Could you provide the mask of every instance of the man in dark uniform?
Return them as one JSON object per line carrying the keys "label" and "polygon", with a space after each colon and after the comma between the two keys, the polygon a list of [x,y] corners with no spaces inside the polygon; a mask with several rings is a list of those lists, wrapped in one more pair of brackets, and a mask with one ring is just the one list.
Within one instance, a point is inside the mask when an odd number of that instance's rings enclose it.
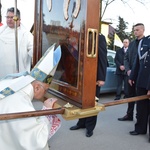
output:
{"label": "man in dark uniform", "polygon": [[[135,80],[136,82],[137,92],[137,96],[144,95],[150,95],[150,36],[148,36],[144,38],[140,41],[138,49],[138,53],[136,58],[134,62],[133,68],[131,72],[131,74],[129,78],[130,79],[129,82],[131,86],[135,84]],[[144,99],[146,100],[137,101],[137,121],[135,125],[135,130],[130,132],[131,135],[145,134],[147,133],[147,129],[148,123],[149,121],[149,143],[150,141],[150,100],[148,99]]]}
{"label": "man in dark uniform", "polygon": [[124,57],[129,45],[129,41],[128,39],[124,39],[123,42],[123,47],[117,50],[116,53],[115,57],[116,69],[117,82],[116,97],[114,100],[119,100],[121,97],[123,82],[124,84],[124,98],[128,97],[127,96],[128,91],[127,90],[127,86],[128,82],[127,79],[127,75],[125,71],[124,61]]}
{"label": "man in dark uniform", "polygon": [[[124,58],[125,71],[127,72],[128,77],[129,77],[131,72],[134,60],[136,56],[139,42],[144,36],[144,33],[145,29],[144,24],[140,23],[136,23],[138,24],[134,25],[134,34],[136,38],[135,40],[130,43]],[[132,121],[133,119],[134,108],[135,102],[132,102],[128,103],[128,105],[127,112],[125,116],[121,118],[118,118],[119,121],[125,121],[127,120]],[[127,98],[136,96],[136,89],[135,85],[131,86],[128,83],[128,94]]]}
{"label": "man in dark uniform", "polygon": [[[99,38],[98,51],[98,63],[97,74],[96,91],[96,97],[100,98],[99,97],[100,93],[100,87],[104,85],[105,81],[107,65],[108,64],[107,61],[107,50],[106,45],[107,47],[105,36],[101,34],[99,34]],[[96,125],[97,120],[97,116],[91,116],[93,117],[89,117],[80,119],[79,120],[76,125],[71,127],[70,130],[77,130],[81,128],[86,128],[86,135],[87,137],[91,137],[93,135],[93,131]]]}

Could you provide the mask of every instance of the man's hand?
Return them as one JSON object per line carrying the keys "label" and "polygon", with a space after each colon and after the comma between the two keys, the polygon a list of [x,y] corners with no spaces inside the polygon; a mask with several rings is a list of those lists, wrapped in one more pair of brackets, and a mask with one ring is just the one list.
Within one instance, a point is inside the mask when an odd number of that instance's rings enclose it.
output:
{"label": "man's hand", "polygon": [[101,86],[103,86],[105,83],[105,81],[98,80],[96,83],[96,85]]}
{"label": "man's hand", "polygon": [[150,90],[148,90],[147,95],[150,95]]}
{"label": "man's hand", "polygon": [[130,76],[131,72],[131,70],[128,70],[127,73],[128,76]]}
{"label": "man's hand", "polygon": [[135,82],[131,80],[128,80],[128,82],[130,85],[131,87],[134,83],[135,85]]}
{"label": "man's hand", "polygon": [[120,70],[124,71],[125,69],[124,65],[121,65],[120,68]]}
{"label": "man's hand", "polygon": [[54,107],[54,105],[57,100],[56,98],[50,98],[44,101],[44,105],[46,108],[50,108],[50,109]]}

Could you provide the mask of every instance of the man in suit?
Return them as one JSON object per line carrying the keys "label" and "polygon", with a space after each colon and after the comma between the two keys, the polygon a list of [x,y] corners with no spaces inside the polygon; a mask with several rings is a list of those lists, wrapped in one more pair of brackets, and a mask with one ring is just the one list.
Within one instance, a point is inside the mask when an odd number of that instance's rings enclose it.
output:
{"label": "man in suit", "polygon": [[[150,36],[147,36],[142,39],[139,44],[137,57],[136,57],[129,79],[129,83],[132,87],[135,83],[136,80],[137,96],[146,95],[150,95]],[[150,100],[148,99],[144,99],[146,100],[137,101],[137,122],[136,122],[134,131],[131,131],[130,133],[131,135],[146,134],[147,132],[147,127],[149,123],[149,143],[150,141]]]}
{"label": "man in suit", "polygon": [[116,96],[115,100],[119,100],[121,97],[122,87],[124,82],[124,98],[128,97],[127,96],[127,75],[125,71],[124,61],[124,57],[129,45],[129,41],[128,39],[124,39],[123,42],[123,46],[122,48],[117,50],[116,52],[115,59],[116,67],[117,83]]}
{"label": "man in suit", "polygon": [[[101,34],[99,34],[98,52],[98,57],[97,74],[96,91],[96,97],[100,98],[99,97],[100,93],[100,87],[104,85],[105,83],[106,72],[107,66],[107,49],[106,45],[107,47],[105,36]],[[93,131],[96,125],[97,120],[97,116],[91,116],[93,117],[89,117],[80,119],[79,120],[76,125],[71,127],[70,130],[77,130],[81,128],[86,128],[86,137],[91,137],[93,135]]]}
{"label": "man in suit", "polygon": [[[144,33],[145,29],[144,24],[140,23],[136,23],[138,24],[135,24],[133,30],[134,28],[134,34],[136,38],[135,40],[134,40],[130,43],[124,58],[125,71],[127,72],[127,76],[129,77],[132,69],[134,60],[137,53],[138,45],[140,40],[144,37]],[[121,118],[118,118],[119,121],[132,121],[133,119],[134,108],[135,102],[132,102],[128,103],[128,105],[127,112],[125,116]],[[132,86],[128,84],[128,98],[131,97],[137,96],[136,95],[136,89],[135,85],[132,85]]]}

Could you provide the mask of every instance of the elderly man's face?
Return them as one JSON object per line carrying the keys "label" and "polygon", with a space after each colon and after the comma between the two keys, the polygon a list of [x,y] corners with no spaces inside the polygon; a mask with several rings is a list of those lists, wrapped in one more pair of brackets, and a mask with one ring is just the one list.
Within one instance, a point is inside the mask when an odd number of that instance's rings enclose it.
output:
{"label": "elderly man's face", "polygon": [[47,89],[48,91],[49,85],[50,84],[43,83],[39,81],[37,81],[33,83],[34,93],[34,98],[40,100],[43,98],[46,93]]}

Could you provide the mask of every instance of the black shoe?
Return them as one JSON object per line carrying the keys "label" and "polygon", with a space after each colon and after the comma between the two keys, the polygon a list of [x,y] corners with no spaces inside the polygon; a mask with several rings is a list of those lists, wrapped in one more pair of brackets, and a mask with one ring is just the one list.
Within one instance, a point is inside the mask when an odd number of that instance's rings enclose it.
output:
{"label": "black shoe", "polygon": [[86,136],[87,137],[91,137],[93,135],[93,131],[88,131],[87,129]]}
{"label": "black shoe", "polygon": [[120,100],[120,97],[117,97],[113,100]]}
{"label": "black shoe", "polygon": [[77,125],[74,126],[70,127],[70,130],[77,130],[81,128],[83,128]]}
{"label": "black shoe", "polygon": [[130,135],[139,135],[139,133],[135,131],[130,131],[130,133],[129,131]]}
{"label": "black shoe", "polygon": [[119,118],[117,119],[120,121],[133,121],[133,117],[128,117],[128,115],[123,116],[125,117]]}
{"label": "black shoe", "polygon": [[128,132],[132,135],[136,135],[143,134],[143,135],[147,133],[146,132],[140,133],[134,130],[135,131],[132,131]]}

